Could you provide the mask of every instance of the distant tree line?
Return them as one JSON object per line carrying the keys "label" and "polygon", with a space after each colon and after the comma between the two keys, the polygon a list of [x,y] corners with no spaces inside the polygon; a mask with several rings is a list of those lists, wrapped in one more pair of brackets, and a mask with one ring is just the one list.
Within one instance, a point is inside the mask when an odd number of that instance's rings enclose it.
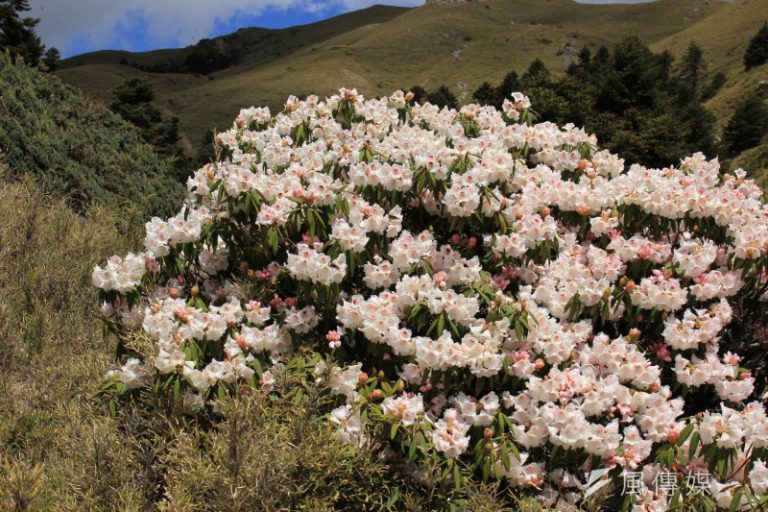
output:
{"label": "distant tree line", "polygon": [[[603,46],[593,53],[587,48],[581,50],[578,60],[571,64],[563,76],[553,76],[541,60],[534,60],[523,75],[510,71],[499,84],[482,83],[472,95],[477,103],[499,107],[513,91],[521,91],[529,96],[540,120],[579,125],[596,134],[603,146],[624,156],[629,161],[651,166],[668,165],[695,151],[703,151],[706,155],[732,157],[747,149],[757,146],[768,132],[768,108],[759,90],[748,94],[737,106],[718,141],[715,117],[704,106],[704,102],[713,97],[726,82],[724,73],[707,73],[703,50],[692,42],[678,63],[669,52],[654,53],[636,37],[628,37],[610,49]],[[441,106],[458,107],[457,99],[448,86],[443,85],[430,92],[418,85],[410,89],[418,102],[426,101]],[[759,54],[768,31],[765,25],[750,44],[747,55]]]}
{"label": "distant tree line", "polygon": [[175,59],[170,59],[152,64],[143,64],[123,58],[118,62],[123,65],[127,65],[146,72],[157,73],[189,73],[203,75],[208,75],[214,72],[222,70],[241,62],[247,48],[224,43],[223,39],[202,39],[195,45],[187,49],[183,58]]}

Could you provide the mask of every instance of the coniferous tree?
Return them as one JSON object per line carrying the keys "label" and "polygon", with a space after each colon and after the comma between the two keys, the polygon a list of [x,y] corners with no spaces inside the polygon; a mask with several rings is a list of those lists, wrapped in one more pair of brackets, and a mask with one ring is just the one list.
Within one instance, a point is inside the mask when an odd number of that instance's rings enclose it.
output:
{"label": "coniferous tree", "polygon": [[429,102],[440,107],[456,108],[458,105],[458,101],[456,97],[447,86],[441,85],[437,90],[428,94],[427,99]]}
{"label": "coniferous tree", "polygon": [[690,151],[700,151],[706,155],[713,156],[717,153],[716,132],[716,117],[699,102],[692,102],[685,106],[682,110],[679,117],[686,129],[685,140]]}
{"label": "coniferous tree", "polygon": [[495,102],[497,93],[495,88],[487,81],[483,82],[473,94],[473,98],[479,103],[483,105],[493,105]]}
{"label": "coniferous tree", "polygon": [[[674,60],[670,52],[654,53],[636,38],[630,37],[617,44],[612,52],[603,46],[594,53],[587,50],[568,69],[564,77],[551,77],[541,61],[534,61],[513,90],[520,90],[529,96],[540,119],[561,123],[572,122],[596,134],[607,148],[625,155],[628,162],[656,166],[665,166],[692,152],[700,150],[713,157],[716,153],[714,116],[701,105],[704,89],[722,85],[722,75],[713,79],[712,84],[708,83],[702,54],[696,44],[690,47],[686,61],[673,73]],[[682,92],[690,89],[697,90],[696,95]],[[479,93],[488,92],[485,86]]]}
{"label": "coniferous tree", "polygon": [[726,74],[722,72],[717,72],[711,79],[702,92],[701,100],[705,101],[714,97],[725,84],[727,80]]}
{"label": "coniferous tree", "polygon": [[570,64],[566,72],[571,77],[583,83],[588,83],[591,79],[591,74],[594,70],[594,64],[592,54],[588,48],[585,48],[580,51],[578,60]]}
{"label": "coniferous tree", "polygon": [[736,108],[733,115],[724,129],[722,141],[727,156],[734,156],[747,149],[757,146],[768,133],[768,107],[759,93],[755,92],[745,98]]}
{"label": "coniferous tree", "polygon": [[161,121],[161,114],[151,103],[155,97],[153,88],[151,84],[148,80],[138,78],[134,78],[126,81],[113,91],[114,100],[110,106],[112,110],[128,121],[144,130],[148,130],[153,125]]}
{"label": "coniferous tree", "polygon": [[589,68],[592,63],[592,54],[589,48],[583,48],[579,53],[579,64],[584,67]]}
{"label": "coniferous tree", "polygon": [[521,78],[521,81],[528,86],[533,86],[544,85],[549,81],[550,73],[545,64],[539,59],[535,59]]}
{"label": "coniferous tree", "polygon": [[672,74],[672,67],[674,62],[674,58],[670,52],[665,50],[657,56],[656,61],[659,69],[660,79],[667,86]]}
{"label": "coniferous tree", "polygon": [[415,85],[410,88],[406,90],[413,94],[413,103],[422,103],[425,101],[428,94],[427,90],[423,87],[419,85]]}
{"label": "coniferous tree", "polygon": [[609,65],[611,58],[610,51],[605,45],[601,45],[598,49],[594,56],[592,60],[592,64],[596,67],[604,67]]}
{"label": "coniferous tree", "polygon": [[40,59],[44,50],[44,46],[34,30],[40,19],[29,17],[22,17],[22,14],[30,10],[29,0],[0,0],[0,50],[8,50],[13,57],[19,57],[29,64],[36,64]]}
{"label": "coniferous tree", "polygon": [[752,38],[744,55],[744,63],[747,70],[763,64],[768,61],[768,23],[765,23],[755,36]]}
{"label": "coniferous tree", "polygon": [[705,72],[705,66],[702,48],[695,43],[691,42],[682,60],[680,72],[683,88],[683,92],[689,101],[698,101],[701,97],[703,86],[703,79]]}
{"label": "coniferous tree", "polygon": [[664,74],[658,60],[650,50],[637,37],[628,37],[615,46],[609,68],[605,73],[604,81],[600,86],[598,102],[598,107],[619,114],[631,108],[654,108],[658,95],[659,80]]}
{"label": "coniferous tree", "polygon": [[509,98],[513,92],[517,92],[521,90],[520,81],[517,73],[513,71],[506,74],[500,85],[496,89],[496,97],[494,105],[496,108],[500,108],[505,98]]}
{"label": "coniferous tree", "polygon": [[150,82],[144,79],[135,78],[128,80],[116,88],[113,92],[114,99],[110,107],[113,111],[139,128],[145,141],[153,146],[158,153],[170,159],[174,165],[184,163],[180,160],[181,152],[177,145],[179,139],[178,132],[178,117],[165,118],[161,113],[152,103],[155,97],[154,91]]}
{"label": "coniferous tree", "polygon": [[57,70],[60,64],[61,55],[58,49],[53,46],[46,51],[42,61],[50,72],[53,72]]}

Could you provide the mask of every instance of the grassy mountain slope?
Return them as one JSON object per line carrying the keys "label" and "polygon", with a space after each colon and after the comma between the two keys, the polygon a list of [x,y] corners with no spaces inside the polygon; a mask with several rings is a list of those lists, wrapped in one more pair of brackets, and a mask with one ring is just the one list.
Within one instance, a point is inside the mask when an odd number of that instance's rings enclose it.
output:
{"label": "grassy mountain slope", "polygon": [[677,57],[682,56],[691,41],[695,41],[704,51],[708,73],[725,72],[728,81],[718,95],[707,103],[707,107],[715,113],[721,123],[725,123],[730,112],[745,92],[756,88],[761,80],[768,80],[768,66],[764,65],[745,71],[743,65],[743,56],[750,39],[768,18],[768,0],[738,0],[724,4],[721,10],[678,32],[651,45],[657,50],[668,50]]}
{"label": "grassy mountain slope", "polygon": [[[380,6],[324,21],[321,40],[304,44],[316,25],[272,32],[274,41],[297,41],[293,44],[283,43],[289,51],[273,58],[245,55],[241,64],[212,74],[209,79],[187,75],[171,75],[148,73],[115,63],[117,55],[100,52],[70,59],[65,65],[82,64],[61,70],[60,76],[98,98],[107,99],[113,86],[128,76],[146,76],[154,82],[158,91],[158,107],[181,118],[181,132],[196,144],[205,129],[227,126],[239,108],[252,104],[266,104],[278,108],[289,93],[328,93],[343,85],[357,87],[366,95],[380,94],[417,83],[431,88],[445,82],[465,100],[483,80],[498,82],[511,68],[522,72],[534,58],[541,58],[552,70],[563,69],[567,61],[560,51],[569,44],[578,48],[611,43],[629,34],[638,35],[646,44],[661,41],[719,13],[727,5],[721,1],[695,0],[665,0],[644,4],[587,5],[568,0],[487,0],[461,3],[431,3],[411,10],[399,10],[396,16]],[[265,45],[263,51],[274,51],[278,46]],[[135,54],[134,60],[149,58],[144,54]]]}
{"label": "grassy mountain slope", "polygon": [[[213,38],[214,45],[225,51],[242,53],[243,60],[240,64],[262,63],[285,55],[299,48],[317,44],[330,38],[368,24],[386,22],[407,11],[407,8],[379,5],[366,9],[347,13],[331,19],[281,30],[258,28],[243,28],[231,34]],[[153,51],[133,53],[125,51],[107,50],[94,52],[72,57],[61,62],[64,68],[97,64],[119,64],[123,61],[139,65],[148,66],[169,63],[181,64],[187,56],[193,53],[199,48],[199,44],[177,49],[162,49]]]}
{"label": "grassy mountain slope", "polygon": [[[240,107],[263,104],[279,109],[288,94],[329,94],[341,86],[356,87],[369,97],[416,84],[432,89],[445,83],[465,102],[482,81],[498,83],[509,70],[524,71],[532,60],[539,57],[553,71],[563,70],[569,62],[565,49],[609,45],[628,35],[635,35],[657,51],[668,50],[679,58],[693,40],[703,48],[709,74],[724,72],[728,80],[720,92],[707,103],[721,125],[728,121],[734,106],[744,94],[768,79],[768,65],[745,71],[741,59],[749,40],[768,17],[768,0],[662,0],[641,4],[580,4],[570,0],[482,0],[452,3],[431,2],[419,8],[395,10],[378,6],[310,25],[283,30],[247,29],[221,39],[236,37],[252,43],[228,46],[245,49],[240,64],[204,77],[187,74],[149,73],[116,63],[126,55],[113,52],[99,52],[70,59],[59,75],[97,98],[108,101],[111,90],[126,78],[140,76],[150,79],[157,89],[157,106],[166,113],[180,117],[180,134],[194,147],[207,129],[227,127]],[[131,59],[147,63],[181,49],[131,55]],[[738,163],[760,166],[763,158],[749,158]],[[756,154],[768,155],[767,145]]]}
{"label": "grassy mountain slope", "polygon": [[52,75],[12,63],[8,57],[0,56],[0,151],[14,175],[31,174],[47,189],[61,194],[80,207],[94,202],[115,207],[135,206],[145,213],[169,213],[181,197],[182,189],[169,167],[142,139],[135,127]]}

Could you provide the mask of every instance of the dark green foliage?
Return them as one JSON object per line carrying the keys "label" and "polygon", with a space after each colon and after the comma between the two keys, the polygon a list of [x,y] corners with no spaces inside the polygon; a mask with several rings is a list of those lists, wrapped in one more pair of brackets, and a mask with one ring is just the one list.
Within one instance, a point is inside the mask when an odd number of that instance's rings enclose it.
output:
{"label": "dark green foliage", "polygon": [[747,70],[763,64],[768,61],[768,23],[765,23],[755,36],[751,39],[747,49],[744,55],[744,63]]}
{"label": "dark green foliage", "polygon": [[456,97],[447,86],[441,85],[437,90],[428,94],[427,99],[429,102],[440,107],[456,108],[458,105],[458,101]]}
{"label": "dark green foliage", "polygon": [[479,103],[486,105],[491,105],[495,103],[496,97],[496,90],[488,81],[483,82],[473,94],[473,99]]}
{"label": "dark green foliage", "polygon": [[169,214],[176,209],[184,189],[174,180],[169,166],[155,154],[150,146],[143,143],[141,136],[134,127],[53,76],[12,62],[8,56],[0,56],[0,89],[3,98],[0,113],[0,151],[14,174],[33,174],[47,190],[60,192],[79,208],[93,202],[117,206],[135,205],[146,213]]}
{"label": "dark green foliage", "polygon": [[508,73],[497,87],[494,87],[486,81],[477,89],[473,95],[473,99],[479,103],[485,105],[493,106],[498,109],[502,108],[503,103],[505,98],[509,98],[512,93],[521,90],[521,82],[516,72],[513,71]]}
{"label": "dark green foliage", "polygon": [[736,108],[733,115],[724,129],[722,142],[728,156],[733,156],[747,149],[757,146],[768,133],[768,107],[759,93],[755,92],[744,99]]}
{"label": "dark green foliage", "polygon": [[447,85],[442,85],[431,92],[419,85],[413,85],[415,86],[405,89],[405,90],[413,94],[412,102],[417,103],[422,103],[427,102],[441,107],[456,108],[458,107],[458,100]]}
{"label": "dark green foliage", "polygon": [[662,63],[652,52],[635,37],[628,37],[614,47],[610,65],[603,72],[603,80],[595,80],[594,85],[598,88],[597,101],[597,109],[619,113],[631,108],[653,108],[658,105],[659,97],[659,83],[664,79]]}
{"label": "dark green foliage", "polygon": [[528,69],[521,78],[523,82],[530,86],[543,85],[549,83],[550,73],[543,62],[536,58],[530,65]]}
{"label": "dark green foliage", "polygon": [[712,77],[711,81],[707,84],[702,93],[702,101],[708,100],[714,97],[720,90],[725,84],[727,80],[726,74],[722,72],[718,72]]}
{"label": "dark green foliage", "polygon": [[61,57],[59,50],[54,47],[50,47],[45,53],[43,57],[42,61],[45,65],[48,71],[53,72],[59,68]]}
{"label": "dark green foliage", "polygon": [[541,61],[535,59],[519,80],[515,73],[509,73],[496,89],[484,84],[475,93],[475,99],[482,103],[499,107],[512,92],[521,91],[529,96],[540,119],[561,124],[573,123],[595,133],[603,146],[623,156],[628,162],[656,166],[666,166],[695,151],[701,151],[710,156],[716,154],[715,119],[700,103],[723,86],[725,76],[719,73],[708,83],[703,52],[696,44],[691,44],[678,70],[674,73],[673,58],[667,51],[656,55],[635,37],[628,37],[611,49],[602,46],[594,54],[588,49],[582,50],[578,61],[570,65],[565,76],[553,77]]}
{"label": "dark green foliage", "polygon": [[215,134],[215,130],[206,130],[201,140],[195,156],[192,163],[192,167],[199,167],[215,159],[216,153],[214,144]]}
{"label": "dark green foliage", "polygon": [[495,106],[500,109],[504,99],[510,96],[514,92],[519,91],[520,85],[518,76],[516,72],[512,71],[507,74],[497,88],[496,93]]}
{"label": "dark green foliage", "polygon": [[195,47],[195,51],[186,57],[184,64],[188,72],[206,75],[213,72],[227,68],[236,61],[236,55],[224,51],[215,41],[208,39],[202,39]]}
{"label": "dark green foliage", "polygon": [[170,164],[174,166],[176,175],[181,179],[185,177],[187,160],[182,157],[181,151],[177,144],[179,139],[178,130],[178,117],[165,117],[152,103],[155,97],[152,85],[148,80],[137,78],[126,81],[113,91],[114,100],[110,106],[113,111],[127,121],[139,128],[145,141],[153,146],[159,154],[167,158]]}
{"label": "dark green foliage", "polygon": [[425,88],[419,85],[415,85],[408,90],[413,94],[413,101],[416,103],[421,103],[426,100],[428,93]]}
{"label": "dark green foliage", "polygon": [[703,50],[697,44],[692,42],[687,49],[682,61],[680,72],[680,78],[683,91],[691,100],[696,100],[700,99],[704,83],[705,66],[703,54]]}
{"label": "dark green foliage", "polygon": [[237,42],[237,33],[224,38],[210,39],[203,39],[193,46],[183,49],[181,54],[153,64],[141,64],[134,62],[129,62],[122,58],[120,63],[151,73],[189,73],[205,75],[227,68],[239,62],[247,48]]}
{"label": "dark green foliage", "polygon": [[31,64],[37,63],[42,55],[44,47],[34,30],[40,19],[28,17],[22,17],[22,13],[30,10],[28,0],[0,0],[0,51],[8,51],[14,58],[19,57]]}

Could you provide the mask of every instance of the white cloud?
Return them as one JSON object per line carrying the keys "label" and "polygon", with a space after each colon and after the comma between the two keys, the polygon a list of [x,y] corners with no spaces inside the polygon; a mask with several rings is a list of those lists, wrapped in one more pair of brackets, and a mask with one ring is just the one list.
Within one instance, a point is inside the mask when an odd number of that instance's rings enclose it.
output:
{"label": "white cloud", "polygon": [[[257,16],[266,9],[296,9],[309,13],[339,10],[347,11],[363,8],[380,2],[373,0],[134,0],[31,0],[32,16],[42,18],[37,30],[46,45],[58,47],[65,55],[82,45],[75,44],[78,39],[87,41],[90,46],[100,48],[130,48],[131,41],[125,33],[138,26],[147,33],[147,38],[153,47],[169,47],[192,44],[202,38],[210,36],[218,23],[226,23],[239,13]],[[401,5],[419,5],[424,0],[395,0],[387,3]]]}

